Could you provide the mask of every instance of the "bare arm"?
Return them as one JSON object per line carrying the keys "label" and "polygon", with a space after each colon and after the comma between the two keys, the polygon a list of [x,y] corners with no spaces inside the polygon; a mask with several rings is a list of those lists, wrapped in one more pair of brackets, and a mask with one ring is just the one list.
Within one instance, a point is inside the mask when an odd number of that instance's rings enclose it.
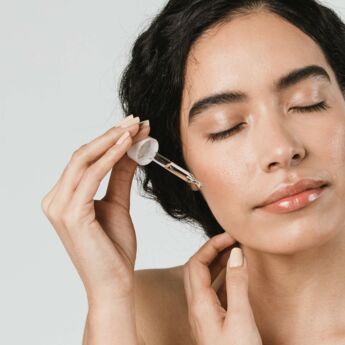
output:
{"label": "bare arm", "polygon": [[82,345],[89,345],[88,342],[88,333],[89,321],[90,323],[89,318],[89,312],[88,312],[85,324],[84,332],[83,336]]}
{"label": "bare arm", "polygon": [[113,301],[109,303],[103,302],[89,307],[83,338],[83,345],[114,345],[118,344],[139,345],[145,345],[142,338],[138,333],[136,325],[135,314],[133,299],[116,302]]}
{"label": "bare arm", "polygon": [[[133,144],[147,137],[150,128],[137,117],[130,116],[88,143],[81,146],[73,153],[60,178],[42,200],[41,204],[42,210],[56,230],[81,278],[87,293],[89,306],[83,343],[89,345],[108,345],[119,344],[138,345],[134,304],[133,276],[137,245],[135,230],[129,211],[130,205],[130,193],[133,177],[138,164],[125,154]],[[99,200],[95,200],[95,195],[103,178],[111,171],[105,196]]]}

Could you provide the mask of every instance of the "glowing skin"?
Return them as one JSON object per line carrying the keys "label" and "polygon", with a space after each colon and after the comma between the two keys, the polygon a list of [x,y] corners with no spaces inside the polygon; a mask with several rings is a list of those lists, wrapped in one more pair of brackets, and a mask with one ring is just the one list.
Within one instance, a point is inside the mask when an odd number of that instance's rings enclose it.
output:
{"label": "glowing skin", "polygon": [[[222,227],[240,242],[249,265],[249,293],[254,313],[264,344],[323,344],[321,339],[339,341],[345,339],[345,125],[345,102],[334,73],[318,45],[300,30],[276,15],[262,11],[234,19],[212,29],[195,42],[187,61],[186,78],[181,111],[181,133],[185,159],[190,172],[203,183],[202,193],[214,215]],[[287,179],[297,178],[327,179],[331,185],[309,206],[297,211],[280,214],[271,213],[252,208],[264,201],[272,192],[275,186]],[[250,96],[249,102],[213,106],[200,114],[192,124],[188,125],[188,113],[193,103],[213,93],[239,89]],[[278,93],[272,87],[274,81],[293,70],[310,65],[318,65],[325,69],[331,78],[331,82],[319,77],[311,77]],[[241,129],[227,138],[215,142],[207,141],[207,134],[224,131],[244,122]],[[293,107],[309,106],[326,100],[329,109],[298,113]]]}

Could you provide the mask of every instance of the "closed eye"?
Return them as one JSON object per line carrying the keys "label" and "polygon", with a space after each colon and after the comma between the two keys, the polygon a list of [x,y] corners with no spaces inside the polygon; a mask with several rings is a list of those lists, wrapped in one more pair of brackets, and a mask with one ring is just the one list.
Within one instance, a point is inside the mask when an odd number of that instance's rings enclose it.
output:
{"label": "closed eye", "polygon": [[[213,142],[222,140],[227,138],[231,136],[240,131],[244,122],[243,122],[225,131],[217,133],[212,133],[208,135],[207,140]],[[294,107],[290,109],[295,109],[296,112],[301,112],[299,113],[307,112],[320,111],[329,109],[331,107],[325,102],[327,101],[323,101],[321,102],[313,105],[301,107]]]}
{"label": "closed eye", "polygon": [[316,111],[325,110],[329,108],[329,105],[325,102],[327,101],[323,101],[317,104],[312,105],[303,107],[294,107],[290,109],[296,109],[297,112],[309,112]]}

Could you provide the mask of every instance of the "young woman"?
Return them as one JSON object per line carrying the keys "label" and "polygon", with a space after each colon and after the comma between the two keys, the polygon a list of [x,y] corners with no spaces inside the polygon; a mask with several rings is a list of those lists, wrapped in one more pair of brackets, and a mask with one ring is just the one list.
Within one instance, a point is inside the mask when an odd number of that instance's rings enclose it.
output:
{"label": "young woman", "polygon": [[[304,345],[345,344],[345,100],[345,25],[332,10],[312,0],[171,0],[134,43],[131,60],[123,75],[120,92],[124,113],[141,116],[126,118],[125,122],[76,150],[58,182],[42,201],[42,208],[58,233],[79,273],[87,293],[89,308],[83,344],[212,345]],[[136,237],[130,215],[130,188],[137,164],[126,155],[131,145],[149,135],[159,140],[161,153],[189,171],[202,183],[202,189],[188,184],[153,163],[140,168],[145,174],[144,188],[173,217],[200,225],[210,238],[183,266],[164,269],[134,271],[136,252]],[[100,182],[111,169],[111,176],[106,194],[102,200],[93,200]],[[138,120],[149,120],[149,126],[139,129]]]}

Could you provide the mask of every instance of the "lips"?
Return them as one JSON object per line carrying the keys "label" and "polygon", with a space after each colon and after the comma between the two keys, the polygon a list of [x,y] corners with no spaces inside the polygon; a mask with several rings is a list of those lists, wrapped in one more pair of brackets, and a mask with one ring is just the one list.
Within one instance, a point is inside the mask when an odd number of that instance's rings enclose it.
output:
{"label": "lips", "polygon": [[277,190],[270,195],[263,203],[254,208],[259,208],[273,203],[281,199],[298,194],[307,190],[324,187],[328,186],[330,184],[326,181],[322,180],[303,179],[292,185],[286,185],[282,186]]}

